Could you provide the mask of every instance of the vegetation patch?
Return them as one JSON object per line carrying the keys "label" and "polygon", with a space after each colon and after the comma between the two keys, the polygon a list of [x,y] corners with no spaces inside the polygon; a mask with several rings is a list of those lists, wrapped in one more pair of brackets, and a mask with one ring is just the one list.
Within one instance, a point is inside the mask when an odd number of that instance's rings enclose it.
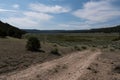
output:
{"label": "vegetation patch", "polygon": [[78,51],[81,51],[81,48],[78,46],[74,46],[74,49]]}
{"label": "vegetation patch", "polygon": [[39,51],[39,48],[41,48],[40,43],[40,41],[35,37],[30,37],[27,42],[26,48],[28,49],[26,50],[33,51]]}
{"label": "vegetation patch", "polygon": [[58,56],[62,56],[61,55],[58,49],[56,48],[54,48],[50,53]]}
{"label": "vegetation patch", "polygon": [[21,38],[23,34],[27,33],[26,32],[15,27],[7,23],[4,23],[0,21],[0,37],[5,38],[3,37],[9,36],[19,38]]}
{"label": "vegetation patch", "polygon": [[120,65],[118,66],[116,66],[113,70],[114,72],[120,74]]}
{"label": "vegetation patch", "polygon": [[85,46],[80,47],[84,50],[88,48]]}

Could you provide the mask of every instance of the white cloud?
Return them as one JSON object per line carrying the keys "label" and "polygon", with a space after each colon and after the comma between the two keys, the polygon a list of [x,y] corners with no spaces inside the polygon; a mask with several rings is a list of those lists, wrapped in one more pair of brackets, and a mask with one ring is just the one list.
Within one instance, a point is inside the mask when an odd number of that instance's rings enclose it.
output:
{"label": "white cloud", "polygon": [[14,10],[2,9],[0,7],[0,12],[17,12]]}
{"label": "white cloud", "polygon": [[40,20],[46,20],[44,21],[49,20],[53,18],[53,16],[43,13],[33,12],[24,12],[24,14],[27,18],[28,17],[32,19],[33,19],[37,20],[35,19]]}
{"label": "white cloud", "polygon": [[63,7],[58,5],[52,6],[50,6],[42,4],[38,3],[40,4],[30,4],[30,9],[32,9],[32,10],[44,13],[65,13],[70,11],[70,8]]}
{"label": "white cloud", "polygon": [[43,13],[34,12],[30,11],[25,11],[27,12],[23,12],[19,13],[21,14],[21,17],[19,17],[15,16],[4,19],[4,21],[9,23],[20,28],[32,28],[33,29],[39,26],[44,22],[46,22],[53,18],[53,16]]}
{"label": "white cloud", "polygon": [[[28,28],[33,29],[37,28],[36,29],[44,28],[45,30],[45,27],[43,26],[48,25],[52,27],[52,28],[56,27],[54,26],[57,25],[56,23],[55,25],[50,23],[52,22],[51,19],[55,17],[52,15],[60,13],[65,13],[70,11],[70,9],[68,8],[57,5],[53,6],[49,6],[42,4],[30,4],[29,6],[28,4],[28,8],[31,10],[26,11],[18,10],[14,11],[16,10],[12,10],[0,9],[0,12],[7,12],[8,14],[8,10],[10,12],[15,12],[15,16],[13,13],[9,13],[9,16],[6,17],[2,19],[4,21],[11,24],[12,25],[13,25],[20,28],[26,29]],[[11,6],[15,9],[19,9],[20,6],[17,4],[15,4]],[[52,12],[53,14],[51,14]],[[47,27],[46,28],[47,30]]]}
{"label": "white cloud", "polygon": [[12,7],[16,9],[19,9],[20,6],[18,4],[14,4]]}
{"label": "white cloud", "polygon": [[16,17],[12,17],[5,19],[5,21],[15,26],[22,28],[28,28],[32,27],[35,28],[33,27],[38,25],[38,23],[37,22],[32,20],[28,18],[24,18]]}
{"label": "white cloud", "polygon": [[[3,19],[4,21],[9,23],[20,28],[35,28],[40,27],[45,21],[46,23],[50,21],[48,20],[50,20],[55,17],[51,15],[50,14],[36,11],[28,10],[30,11],[18,11],[20,12],[16,11],[16,15],[12,15],[14,14],[12,13],[8,15],[10,16]],[[15,10],[12,10],[0,9],[0,12],[4,12],[9,11],[10,12],[11,10],[11,12]],[[15,4],[14,6],[13,4],[13,8],[19,8],[19,5]]]}
{"label": "white cloud", "polygon": [[115,18],[116,17],[120,16],[120,10],[119,9],[114,7],[114,6],[111,5],[110,0],[102,1],[104,0],[100,1],[97,1],[99,2],[93,1],[92,1],[85,3],[82,9],[79,9],[72,14],[76,16],[76,17],[84,19],[89,21],[104,22],[108,21]]}

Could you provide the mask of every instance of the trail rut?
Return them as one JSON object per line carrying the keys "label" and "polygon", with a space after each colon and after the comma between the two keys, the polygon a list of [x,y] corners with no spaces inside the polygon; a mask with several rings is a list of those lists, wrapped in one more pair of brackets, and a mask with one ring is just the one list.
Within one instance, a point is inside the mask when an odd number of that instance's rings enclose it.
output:
{"label": "trail rut", "polygon": [[92,51],[89,50],[81,52],[76,52],[66,56],[62,57],[62,58],[51,61],[46,62],[41,64],[31,66],[31,67],[25,70],[12,74],[4,76],[1,76],[1,80],[3,77],[3,79],[8,80],[76,80],[81,77],[81,76],[85,74],[87,67],[102,53],[98,50],[96,51]]}

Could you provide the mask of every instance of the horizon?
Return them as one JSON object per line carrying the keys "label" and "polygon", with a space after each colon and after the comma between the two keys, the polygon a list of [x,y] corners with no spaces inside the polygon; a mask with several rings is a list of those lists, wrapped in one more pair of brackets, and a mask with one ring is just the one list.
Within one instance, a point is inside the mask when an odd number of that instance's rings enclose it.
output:
{"label": "horizon", "polygon": [[[70,31],[74,30],[72,31],[76,30],[77,32],[77,29],[73,29],[72,30],[66,29],[42,29],[42,30],[40,29],[21,29],[24,30],[34,30],[43,31],[41,30],[45,31],[44,30],[47,31],[47,30],[50,31],[48,30],[53,31],[51,30],[55,31],[53,30],[58,31],[63,31],[61,30],[66,31]],[[88,30],[95,29],[108,28],[116,27],[120,25],[120,24],[118,25],[111,26],[101,27],[96,28],[84,29],[78,29],[79,30]]]}
{"label": "horizon", "polygon": [[12,1],[8,0],[3,0],[5,1],[0,0],[0,20],[4,21],[2,22],[8,23],[12,25],[21,29],[26,29],[45,30],[82,30],[99,28],[110,27],[119,25],[120,21],[120,8],[119,10],[120,4],[120,0],[73,0],[75,1],[69,0],[33,0],[35,1],[29,0],[23,0],[19,1],[13,0]]}

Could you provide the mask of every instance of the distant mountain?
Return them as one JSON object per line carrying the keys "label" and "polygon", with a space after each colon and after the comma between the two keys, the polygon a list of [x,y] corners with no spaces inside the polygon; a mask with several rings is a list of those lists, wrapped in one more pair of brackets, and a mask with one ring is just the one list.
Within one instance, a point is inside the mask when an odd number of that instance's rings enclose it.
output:
{"label": "distant mountain", "polygon": [[114,27],[100,28],[96,29],[84,30],[42,30],[28,29],[24,29],[26,32],[31,33],[98,33],[96,32],[103,33],[107,33],[120,32],[120,25]]}
{"label": "distant mountain", "polygon": [[22,35],[25,34],[25,31],[21,30],[20,29],[13,26],[7,23],[2,23],[4,22],[0,21],[0,37],[11,36],[12,37],[21,38]]}

